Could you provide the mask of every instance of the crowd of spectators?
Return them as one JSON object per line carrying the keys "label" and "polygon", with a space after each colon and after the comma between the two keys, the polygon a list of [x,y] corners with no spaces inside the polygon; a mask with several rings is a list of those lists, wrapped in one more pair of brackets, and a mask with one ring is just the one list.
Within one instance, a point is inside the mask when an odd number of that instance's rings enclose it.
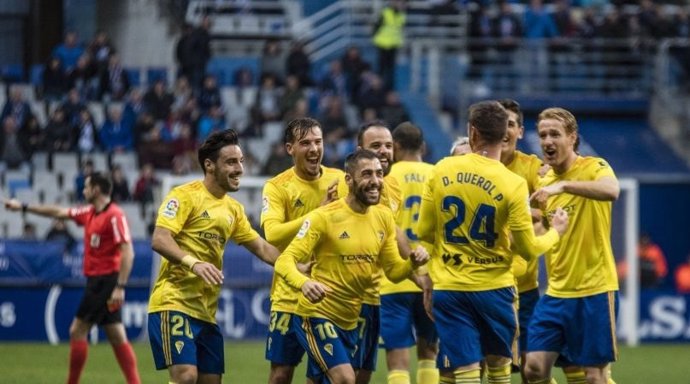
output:
{"label": "crowd of spectators", "polygon": [[[539,61],[540,52],[533,48],[540,45],[558,58],[558,54],[570,51],[576,45],[585,45],[588,51],[599,49],[603,40],[608,39],[613,46],[605,47],[608,53],[632,53],[640,51],[653,52],[658,48],[660,39],[669,38],[689,39],[690,35],[690,21],[688,6],[666,6],[663,2],[644,0],[638,2],[608,1],[604,0],[586,1],[555,0],[550,2],[540,0],[518,1],[501,0],[472,2],[468,34],[471,40],[468,47],[473,59],[473,76],[479,76],[488,61],[497,60],[507,62],[518,47],[525,43],[532,51],[528,58]],[[690,48],[679,46],[671,49],[672,56],[675,60],[680,76],[687,82],[690,71]]]}

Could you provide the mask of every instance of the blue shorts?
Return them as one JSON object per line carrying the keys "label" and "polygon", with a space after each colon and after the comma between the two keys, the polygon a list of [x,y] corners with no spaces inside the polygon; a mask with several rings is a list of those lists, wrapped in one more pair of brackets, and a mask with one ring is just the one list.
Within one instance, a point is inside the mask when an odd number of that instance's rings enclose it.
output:
{"label": "blue shorts", "polygon": [[436,327],[441,340],[441,351],[439,355],[438,366],[442,369],[454,370],[458,367],[478,362],[486,355],[497,355],[511,358],[517,354],[517,296],[513,287],[509,287],[494,290],[473,292],[445,291],[435,290],[433,294],[433,311]]}
{"label": "blue shorts", "polygon": [[352,361],[353,368],[356,370],[360,369],[374,371],[376,368],[380,330],[380,305],[362,304],[357,327],[357,346]]}
{"label": "blue shorts", "polygon": [[199,320],[188,315],[177,311],[164,311],[148,314],[148,330],[151,347],[156,368],[161,370],[173,365],[187,364],[197,366],[198,373],[219,374],[224,374],[224,342],[219,327],[215,324]]}
{"label": "blue shorts", "polygon": [[529,322],[533,314],[540,297],[538,287],[537,288],[520,293],[519,294],[519,308],[518,312],[519,318],[519,349],[520,353],[524,353],[527,349],[527,339]]}
{"label": "blue shorts", "polygon": [[274,364],[281,365],[297,366],[301,361],[305,351],[299,343],[295,330],[292,324],[297,316],[291,313],[276,311],[271,311],[270,316],[269,331],[267,336],[265,352],[265,359]]}
{"label": "blue shorts", "polygon": [[417,337],[422,338],[430,343],[435,343],[439,340],[435,327],[431,319],[426,314],[423,303],[423,294],[420,292],[397,293],[381,295],[381,327],[380,329],[381,337],[379,346],[387,350],[407,348],[415,346]]}
{"label": "blue shorts", "polygon": [[548,351],[560,353],[570,364],[582,366],[596,366],[616,361],[618,353],[616,335],[616,315],[618,308],[618,293],[613,291],[580,298],[557,298],[547,295],[543,296],[537,305],[528,330],[528,351]]}
{"label": "blue shorts", "polygon": [[307,372],[307,376],[319,383],[327,382],[327,378],[326,373],[329,369],[342,364],[352,364],[352,358],[356,345],[358,329],[349,330],[343,330],[329,320],[321,318],[300,317],[295,315],[293,318],[293,327],[298,340],[300,344],[307,353],[309,358],[309,362]]}

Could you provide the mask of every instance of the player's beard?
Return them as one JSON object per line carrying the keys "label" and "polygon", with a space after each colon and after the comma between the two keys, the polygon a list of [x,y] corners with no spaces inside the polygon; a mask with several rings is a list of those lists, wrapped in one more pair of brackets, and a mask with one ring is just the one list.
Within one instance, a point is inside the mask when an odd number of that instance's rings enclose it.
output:
{"label": "player's beard", "polygon": [[236,185],[233,185],[229,177],[241,176],[241,173],[233,173],[225,175],[217,168],[214,174],[214,177],[221,188],[227,192],[235,192],[239,190],[239,179]]}
{"label": "player's beard", "polygon": [[363,186],[361,187],[357,187],[355,191],[355,196],[358,201],[362,204],[366,206],[371,206],[376,205],[379,203],[381,195],[381,189],[379,186],[377,197],[373,198],[368,195],[366,191],[369,187],[367,186]]}

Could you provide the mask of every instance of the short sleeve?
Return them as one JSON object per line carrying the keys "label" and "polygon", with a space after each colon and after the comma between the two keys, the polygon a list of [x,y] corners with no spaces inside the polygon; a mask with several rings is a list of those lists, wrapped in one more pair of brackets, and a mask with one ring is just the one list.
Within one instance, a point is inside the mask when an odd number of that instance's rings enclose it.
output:
{"label": "short sleeve", "polygon": [[165,198],[159,209],[156,221],[156,226],[165,228],[176,234],[180,232],[188,218],[193,208],[193,204],[188,194],[179,189],[173,189]]}

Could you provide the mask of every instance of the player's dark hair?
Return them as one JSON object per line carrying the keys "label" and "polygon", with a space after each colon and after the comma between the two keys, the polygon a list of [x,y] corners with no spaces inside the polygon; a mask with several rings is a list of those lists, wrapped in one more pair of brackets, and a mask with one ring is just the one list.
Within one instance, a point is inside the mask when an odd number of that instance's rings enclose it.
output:
{"label": "player's dark hair", "polygon": [[378,159],[377,154],[369,150],[365,149],[358,149],[346,156],[344,167],[344,171],[349,174],[352,175],[357,167],[360,160],[367,159]]}
{"label": "player's dark hair", "polygon": [[393,141],[399,145],[401,149],[411,151],[418,151],[422,149],[424,142],[423,133],[420,128],[408,121],[398,125],[392,132]]}
{"label": "player's dark hair", "polygon": [[508,114],[505,108],[495,101],[484,101],[473,104],[469,108],[469,124],[476,129],[483,140],[490,144],[496,144],[503,140],[506,133],[508,117]]}
{"label": "player's dark hair", "polygon": [[366,131],[373,127],[382,127],[390,131],[390,127],[382,120],[373,120],[362,124],[359,129],[357,137],[357,142],[358,146],[363,147],[363,136]]}
{"label": "player's dark hair", "polygon": [[520,108],[520,106],[518,102],[512,99],[502,99],[497,101],[507,110],[514,112],[517,116],[517,123],[518,127],[523,127],[523,113]]}
{"label": "player's dark hair", "polygon": [[298,118],[293,120],[288,123],[285,129],[284,133],[283,144],[293,143],[302,139],[316,127],[322,129],[320,122],[312,118],[304,117],[306,118]]}
{"label": "player's dark hair", "polygon": [[574,150],[577,151],[580,143],[580,138],[578,132],[578,124],[573,114],[567,110],[562,108],[555,107],[553,108],[548,108],[544,110],[538,115],[537,120],[537,126],[541,120],[549,119],[553,119],[561,122],[562,123],[566,134],[570,134],[574,133],[577,135],[576,140],[574,144]]}
{"label": "player's dark hair", "polygon": [[204,165],[205,160],[208,159],[215,163],[218,159],[220,150],[225,146],[234,145],[239,145],[239,140],[236,132],[232,129],[226,129],[228,130],[219,131],[212,133],[201,145],[198,150],[198,160],[201,167],[205,174],[206,173]]}
{"label": "player's dark hair", "polygon": [[89,179],[89,185],[92,187],[98,187],[102,194],[110,196],[112,192],[112,182],[110,177],[104,173],[100,172],[93,172],[86,177]]}

